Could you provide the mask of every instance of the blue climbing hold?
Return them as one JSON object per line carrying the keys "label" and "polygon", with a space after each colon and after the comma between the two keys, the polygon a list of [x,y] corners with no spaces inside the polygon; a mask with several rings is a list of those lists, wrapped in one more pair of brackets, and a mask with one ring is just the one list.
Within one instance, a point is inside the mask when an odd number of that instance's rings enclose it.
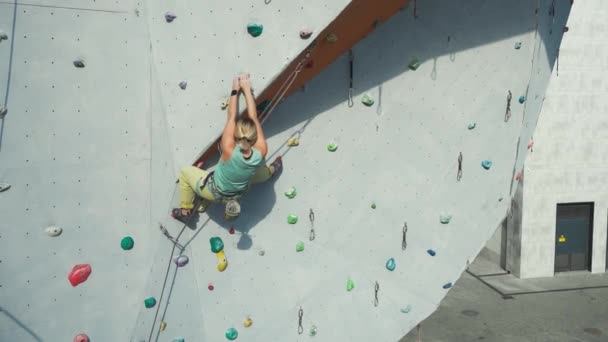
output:
{"label": "blue climbing hold", "polygon": [[452,283],[450,282],[448,283],[447,283],[444,285],[443,286],[444,289],[448,289],[452,287]]}
{"label": "blue climbing hold", "polygon": [[427,252],[429,255],[434,256],[436,255],[436,252],[434,250],[430,249],[428,249]]}
{"label": "blue climbing hold", "polygon": [[394,258],[390,258],[386,263],[386,268],[390,271],[394,271],[396,267],[396,264]]}
{"label": "blue climbing hold", "polygon": [[481,162],[481,166],[485,169],[487,170],[491,168],[492,164],[492,162],[488,160],[485,160]]}
{"label": "blue climbing hold", "polygon": [[524,97],[523,95],[519,97],[519,103],[522,104],[524,103],[526,99],[525,96]]}

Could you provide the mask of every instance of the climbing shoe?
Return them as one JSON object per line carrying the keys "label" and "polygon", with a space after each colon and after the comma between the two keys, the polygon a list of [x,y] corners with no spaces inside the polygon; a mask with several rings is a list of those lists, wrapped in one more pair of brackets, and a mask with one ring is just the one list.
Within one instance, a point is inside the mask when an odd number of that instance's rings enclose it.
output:
{"label": "climbing shoe", "polygon": [[171,213],[171,216],[175,219],[185,224],[187,224],[191,215],[186,215],[182,213],[182,209],[180,208],[174,208]]}
{"label": "climbing shoe", "polygon": [[282,168],[282,158],[281,156],[277,156],[275,160],[272,162],[270,166],[272,166],[274,169],[275,170],[274,173],[280,172],[280,171]]}

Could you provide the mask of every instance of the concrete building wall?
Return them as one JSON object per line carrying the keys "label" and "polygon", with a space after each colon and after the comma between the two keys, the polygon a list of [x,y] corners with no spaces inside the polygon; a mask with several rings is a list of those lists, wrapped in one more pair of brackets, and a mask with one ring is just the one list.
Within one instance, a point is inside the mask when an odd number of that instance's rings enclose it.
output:
{"label": "concrete building wall", "polygon": [[533,152],[529,154],[525,168],[526,178],[522,200],[526,204],[523,212],[520,274],[521,278],[552,276],[554,272],[556,226],[556,207],[557,203],[595,202],[591,268],[591,272],[604,272],[606,268],[606,242],[608,194],[608,42],[605,37],[607,33],[608,3],[599,0],[576,2],[567,24],[569,31],[565,34],[559,55],[559,62],[554,69],[534,138]]}

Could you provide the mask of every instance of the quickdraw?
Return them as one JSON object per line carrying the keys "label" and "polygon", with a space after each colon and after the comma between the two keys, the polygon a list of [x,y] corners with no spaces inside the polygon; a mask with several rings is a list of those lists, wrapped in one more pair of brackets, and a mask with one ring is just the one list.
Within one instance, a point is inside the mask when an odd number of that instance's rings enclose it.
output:
{"label": "quickdraw", "polygon": [[304,329],[303,328],[302,322],[303,318],[303,310],[301,306],[298,312],[299,319],[298,322],[298,334],[302,334]]}
{"label": "quickdraw", "polygon": [[315,234],[314,225],[315,215],[312,208],[311,208],[309,212],[309,218],[311,225],[309,240],[312,241],[314,240],[316,236]]}
{"label": "quickdraw", "polygon": [[407,246],[407,232],[408,228],[407,226],[407,222],[404,222],[402,240],[402,250],[406,250]]}
{"label": "quickdraw", "polygon": [[463,157],[462,152],[459,153],[458,162],[457,180],[458,181],[460,181],[462,177],[462,167]]}
{"label": "quickdraw", "polygon": [[374,296],[374,306],[377,307],[379,303],[378,295],[379,289],[379,284],[376,280],[374,291],[375,291]]}
{"label": "quickdraw", "polygon": [[504,122],[508,122],[511,116],[511,106],[512,94],[510,90],[508,92],[507,100],[507,104],[505,113],[505,117]]}

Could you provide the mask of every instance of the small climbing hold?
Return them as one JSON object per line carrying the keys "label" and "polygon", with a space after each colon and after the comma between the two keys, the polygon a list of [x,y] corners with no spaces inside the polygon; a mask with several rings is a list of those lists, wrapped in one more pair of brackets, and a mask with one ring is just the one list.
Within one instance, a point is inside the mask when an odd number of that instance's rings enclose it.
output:
{"label": "small climbing hold", "polygon": [[452,217],[451,215],[445,214],[441,214],[440,217],[440,223],[444,224],[448,224],[451,221]]}
{"label": "small climbing hold", "polygon": [[436,252],[434,250],[430,249],[428,249],[427,252],[429,255],[434,256],[436,255]]}
{"label": "small climbing hold", "polygon": [[86,281],[90,275],[92,270],[90,265],[88,264],[78,264],[73,267],[68,277],[68,279],[72,286],[74,287]]}
{"label": "small climbing hold", "polygon": [[520,180],[522,176],[521,172],[517,172],[515,176],[515,180],[518,181]]}
{"label": "small climbing hold", "polygon": [[185,90],[187,87],[187,83],[188,85],[187,81],[182,81],[179,83],[179,87],[183,90]]}
{"label": "small climbing hold", "polygon": [[232,328],[231,328],[226,331],[225,336],[228,340],[235,340],[238,336],[238,332],[236,329]]}
{"label": "small climbing hold", "polygon": [[296,252],[302,252],[304,249],[304,243],[300,241],[300,242],[297,243],[296,248]]}
{"label": "small climbing hold", "polygon": [[160,326],[160,330],[161,332],[165,330],[167,325],[168,324],[164,321],[161,321]]}
{"label": "small climbing hold", "polygon": [[230,102],[230,98],[226,98],[225,100],[221,102],[221,109],[224,110],[227,108]]}
{"label": "small climbing hold", "polygon": [[253,322],[251,318],[249,317],[247,317],[244,322],[243,325],[247,328],[252,326]]}
{"label": "small climbing hold", "polygon": [[316,336],[317,332],[317,327],[314,325],[312,325],[309,330],[309,336],[313,337]]}
{"label": "small climbing hold", "polygon": [[258,253],[259,256],[264,256],[265,255],[265,251],[263,250],[259,250]]}
{"label": "small climbing hold", "polygon": [[231,235],[235,234],[235,229],[232,225],[229,229],[229,234],[231,234]]}
{"label": "small climbing hold", "polygon": [[347,282],[346,288],[349,292],[353,290],[355,286],[354,283],[355,282],[351,279],[348,279]]}
{"label": "small climbing hold", "polygon": [[373,105],[375,102],[372,96],[368,94],[364,94],[364,95],[361,101],[364,105],[368,106],[368,107]]}
{"label": "small climbing hold", "polygon": [[515,49],[518,50],[521,48],[522,44],[522,42],[516,42],[514,46]]}
{"label": "small climbing hold", "polygon": [[502,202],[503,198],[504,197],[499,197],[498,200],[500,202]]}
{"label": "small climbing hold", "polygon": [[8,37],[7,33],[3,32],[5,31],[0,31],[0,43],[3,40],[8,40],[9,37]]}
{"label": "small climbing hold", "polygon": [[167,11],[164,16],[166,21],[166,22],[170,23],[177,17],[173,12],[169,11]]}
{"label": "small climbing hold", "polygon": [[56,237],[62,234],[62,228],[55,226],[50,226],[45,229],[46,234],[51,237]]}
{"label": "small climbing hold", "polygon": [[298,220],[298,217],[294,214],[289,214],[287,220],[288,223],[291,224],[296,224]]}
{"label": "small climbing hold", "polygon": [[0,192],[3,192],[7,190],[12,186],[8,183],[2,182],[4,183],[0,183]]}
{"label": "small climbing hold", "polygon": [[218,258],[218,263],[217,267],[218,271],[222,272],[226,269],[227,265],[227,259],[226,259],[224,251],[223,250],[215,254]]}
{"label": "small climbing hold", "polygon": [[90,341],[88,336],[82,332],[74,337],[73,342],[88,342]]}
{"label": "small climbing hold", "polygon": [[394,271],[396,267],[396,263],[394,259],[395,258],[390,258],[386,263],[386,268],[390,271]]}
{"label": "small climbing hold", "polygon": [[329,43],[333,43],[337,42],[338,38],[336,34],[332,33],[326,36],[326,41]]}
{"label": "small climbing hold", "polygon": [[481,166],[485,169],[487,170],[491,168],[492,164],[492,162],[488,160],[485,160],[481,162]]}
{"label": "small climbing hold", "polygon": [[[569,27],[568,26],[564,26],[563,28],[563,32],[565,33],[569,31]],[[1,36],[0,39],[1,41]]]}
{"label": "small climbing hold", "polygon": [[411,311],[412,307],[409,303],[407,306],[400,309],[401,312],[404,313],[409,313]]}
{"label": "small climbing hold", "polygon": [[247,25],[247,30],[249,34],[253,37],[257,37],[261,35],[263,31],[263,25],[261,24],[255,23],[251,23]]}
{"label": "small climbing hold", "polygon": [[526,99],[525,96],[524,97],[523,95],[519,97],[519,103],[522,104],[524,103]]}
{"label": "small climbing hold", "polygon": [[452,287],[452,283],[450,282],[448,283],[447,283],[444,285],[443,286],[444,289],[448,289]]}
{"label": "small climbing hold", "polygon": [[6,106],[2,105],[0,107],[0,117],[4,117],[7,114],[8,110]]}
{"label": "small climbing hold", "polygon": [[[293,186],[287,190],[284,194],[287,198],[292,199],[296,196],[297,192],[295,188]],[[296,219],[297,221],[297,218]]]}
{"label": "small climbing hold", "polygon": [[308,69],[309,69],[313,68],[315,64],[314,65],[314,60],[312,60],[308,61],[305,65],[305,68]]}
{"label": "small climbing hold", "polygon": [[208,285],[208,290],[211,291],[215,290],[214,289],[214,286],[211,284]]}
{"label": "small climbing hold", "polygon": [[85,66],[84,61],[82,59],[78,59],[74,61],[73,62],[74,66],[78,68],[84,68]]}
{"label": "small climbing hold", "polygon": [[527,149],[532,150],[532,149],[534,146],[534,140],[532,139],[531,138],[527,146]]}
{"label": "small climbing hold", "polygon": [[176,339],[175,339],[171,342],[185,342],[185,339],[183,338],[178,338]]}
{"label": "small climbing hold", "polygon": [[308,29],[303,29],[305,30],[301,30],[299,34],[301,39],[306,39],[310,38],[313,32],[312,30]]}
{"label": "small climbing hold", "polygon": [[174,256],[173,260],[178,267],[182,267],[189,263],[189,259],[188,256],[184,255]]}
{"label": "small climbing hold", "polygon": [[371,204],[371,208],[374,209],[378,208],[377,207],[375,202],[372,202]]}
{"label": "small climbing hold", "polygon": [[471,130],[475,128],[476,127],[476,123],[472,122],[474,123],[471,123],[468,125],[468,129]]}
{"label": "small climbing hold", "polygon": [[128,236],[125,236],[121,241],[121,248],[124,250],[131,250],[134,246],[134,241],[132,237]]}
{"label": "small climbing hold", "polygon": [[420,65],[419,59],[415,58],[408,64],[409,69],[414,71],[418,69]]}
{"label": "small climbing hold", "polygon": [[156,304],[157,303],[155,298],[154,297],[150,297],[146,299],[145,298],[144,303],[146,308],[151,308],[155,306]]}
{"label": "small climbing hold", "polygon": [[222,239],[218,237],[211,237],[210,240],[211,249],[213,253],[217,253],[223,250],[224,246]]}
{"label": "small climbing hold", "polygon": [[287,144],[289,147],[298,146],[299,144],[299,139],[295,137],[291,137],[293,138],[288,139]]}
{"label": "small climbing hold", "polygon": [[338,148],[338,144],[334,142],[331,143],[327,145],[327,150],[331,152],[335,152]]}

